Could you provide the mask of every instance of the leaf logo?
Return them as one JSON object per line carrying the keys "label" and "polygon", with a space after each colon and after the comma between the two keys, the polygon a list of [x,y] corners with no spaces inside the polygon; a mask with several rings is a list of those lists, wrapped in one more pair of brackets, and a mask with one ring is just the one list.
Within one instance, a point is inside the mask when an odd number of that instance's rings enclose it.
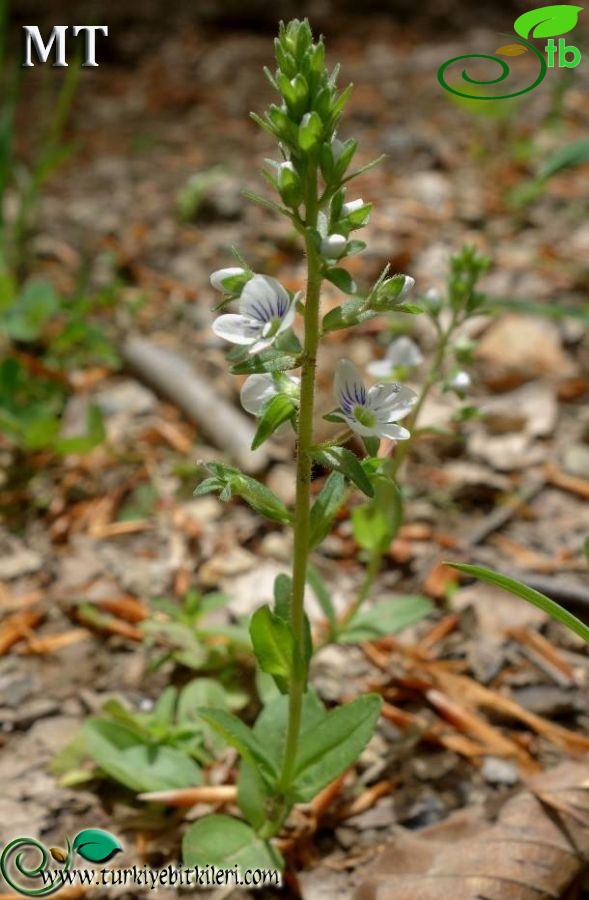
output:
{"label": "leaf logo", "polygon": [[526,47],[521,44],[515,43],[513,44],[505,45],[499,48],[495,52],[498,54],[506,56],[515,56],[520,55],[527,52]]}
{"label": "leaf logo", "polygon": [[115,837],[108,832],[100,829],[85,829],[77,834],[73,842],[73,850],[77,852],[82,858],[90,862],[101,863],[109,861],[117,853],[124,850]]}
{"label": "leaf logo", "polygon": [[548,38],[567,33],[576,26],[579,12],[584,8],[578,6],[559,4],[544,7],[528,11],[517,18],[514,24],[515,31],[522,37]]}

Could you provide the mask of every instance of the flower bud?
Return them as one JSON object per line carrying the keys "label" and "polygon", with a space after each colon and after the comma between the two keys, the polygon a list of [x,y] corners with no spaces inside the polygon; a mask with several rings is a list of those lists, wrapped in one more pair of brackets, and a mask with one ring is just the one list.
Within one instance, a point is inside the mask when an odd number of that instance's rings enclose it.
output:
{"label": "flower bud", "polygon": [[358,199],[344,203],[341,209],[341,216],[346,217],[355,212],[361,209],[365,205],[362,198],[358,198]]}
{"label": "flower bud", "polygon": [[423,298],[425,310],[435,317],[440,311],[442,306],[442,297],[439,291],[434,288],[428,289]]}
{"label": "flower bud", "polygon": [[472,381],[470,374],[463,370],[459,370],[450,375],[446,382],[446,389],[455,391],[459,396],[463,396],[468,390],[471,387]]}
{"label": "flower bud", "polygon": [[345,236],[338,234],[331,234],[322,239],[320,249],[322,256],[332,259],[339,259],[345,254],[347,243]]}
{"label": "flower bud", "polygon": [[227,267],[213,272],[210,276],[210,282],[213,288],[219,291],[229,293],[238,293],[249,279],[252,273],[241,267]]}
{"label": "flower bud", "polygon": [[296,169],[291,161],[285,161],[280,164],[278,168],[278,185],[281,196],[285,203],[289,206],[297,206],[301,203],[303,195],[301,181]]}

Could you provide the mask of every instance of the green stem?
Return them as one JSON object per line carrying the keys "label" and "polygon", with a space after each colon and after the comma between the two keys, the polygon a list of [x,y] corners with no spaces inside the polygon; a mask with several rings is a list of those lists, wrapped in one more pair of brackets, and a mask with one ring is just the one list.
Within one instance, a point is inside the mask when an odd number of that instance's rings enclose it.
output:
{"label": "green stem", "polygon": [[450,338],[457,324],[455,314],[446,331],[441,333],[436,352],[419,398],[407,420],[407,427],[413,436],[401,444],[397,448],[388,471],[391,477],[395,479],[413,443],[414,430],[423,407],[434,385],[438,380]]}
{"label": "green stem", "polygon": [[[307,261],[307,285],[304,318],[304,341],[302,361],[298,430],[296,475],[297,483],[294,517],[294,538],[291,611],[291,622],[295,651],[289,694],[288,724],[282,768],[278,788],[282,795],[287,794],[295,775],[296,758],[301,721],[302,701],[307,679],[306,662],[304,657],[305,629],[304,597],[309,551],[311,483],[316,362],[320,334],[319,319],[321,277],[321,262],[311,235],[306,231],[305,238]],[[313,229],[316,225],[318,210],[316,169],[309,181],[306,211],[306,226]]]}
{"label": "green stem", "polygon": [[353,618],[361,607],[369,595],[379,572],[383,555],[381,549],[372,551],[369,560],[362,583],[356,598],[345,611],[338,624],[338,628],[345,628]]}
{"label": "green stem", "polygon": [[[449,341],[457,324],[455,314],[446,331],[440,333],[440,338],[436,352],[418,400],[407,421],[407,426],[413,435],[415,427],[422,409],[432,388],[438,379],[444,360]],[[339,623],[340,627],[345,627],[361,607],[369,595],[380,570],[384,551],[378,549],[372,552],[358,596],[345,612]],[[398,446],[396,453],[388,468],[388,472],[391,478],[395,478],[406,457],[413,442],[413,437]]]}

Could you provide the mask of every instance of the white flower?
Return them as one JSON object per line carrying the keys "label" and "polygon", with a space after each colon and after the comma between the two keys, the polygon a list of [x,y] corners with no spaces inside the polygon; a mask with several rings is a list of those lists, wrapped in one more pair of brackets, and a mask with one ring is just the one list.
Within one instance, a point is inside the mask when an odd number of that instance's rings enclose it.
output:
{"label": "white flower", "polygon": [[271,345],[277,336],[290,327],[295,315],[294,300],[276,279],[267,276],[256,274],[246,284],[241,294],[239,304],[240,314],[225,314],[218,317],[213,324],[213,332],[218,336],[232,343],[249,346],[251,354],[257,353]]}
{"label": "white flower", "polygon": [[214,272],[210,276],[210,283],[216,290],[221,291],[225,290],[223,283],[225,279],[234,277],[245,276],[247,273],[245,269],[241,267],[226,267],[228,268],[223,268]]}
{"label": "white flower", "polygon": [[342,217],[345,217],[356,211],[360,209],[365,205],[363,199],[360,198],[355,200],[347,202],[342,205],[341,214]]}
{"label": "white flower", "polygon": [[367,371],[374,377],[389,377],[396,367],[401,367],[408,369],[415,367],[421,364],[423,360],[423,356],[418,346],[413,340],[406,336],[401,336],[390,344],[385,357],[381,360],[370,363],[367,367]]}
{"label": "white flower", "polygon": [[321,254],[327,258],[339,259],[344,254],[347,244],[347,239],[342,234],[332,234],[323,238],[321,242],[320,249]]}
{"label": "white flower", "polygon": [[355,366],[348,360],[341,360],[337,363],[334,385],[336,399],[347,423],[352,430],[363,436],[386,437],[395,440],[404,440],[410,437],[409,431],[395,423],[406,416],[411,410],[417,400],[417,394],[407,387],[397,384],[377,384],[367,390]]}
{"label": "white flower", "polygon": [[242,407],[252,415],[259,416],[268,402],[279,393],[285,393],[293,397],[298,397],[300,385],[300,378],[283,374],[275,375],[263,373],[265,374],[254,374],[248,377],[241,388],[240,397]]}

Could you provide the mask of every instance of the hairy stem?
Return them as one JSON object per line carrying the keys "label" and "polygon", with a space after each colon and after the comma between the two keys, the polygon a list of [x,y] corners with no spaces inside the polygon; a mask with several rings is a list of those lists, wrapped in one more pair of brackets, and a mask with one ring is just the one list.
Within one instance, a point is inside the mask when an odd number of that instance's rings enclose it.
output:
{"label": "hairy stem", "polygon": [[[306,686],[306,662],[304,657],[305,631],[304,597],[309,551],[311,482],[316,361],[320,334],[319,317],[321,278],[320,259],[310,233],[305,233],[307,261],[307,284],[304,319],[304,342],[301,375],[300,402],[298,426],[294,539],[291,609],[291,626],[294,639],[294,649],[293,670],[289,693],[289,714],[284,755],[279,784],[280,793],[287,794],[295,775],[296,756],[301,722],[302,697]],[[306,227],[315,227],[318,213],[317,188],[317,177],[315,171],[309,179],[306,210]]]}

